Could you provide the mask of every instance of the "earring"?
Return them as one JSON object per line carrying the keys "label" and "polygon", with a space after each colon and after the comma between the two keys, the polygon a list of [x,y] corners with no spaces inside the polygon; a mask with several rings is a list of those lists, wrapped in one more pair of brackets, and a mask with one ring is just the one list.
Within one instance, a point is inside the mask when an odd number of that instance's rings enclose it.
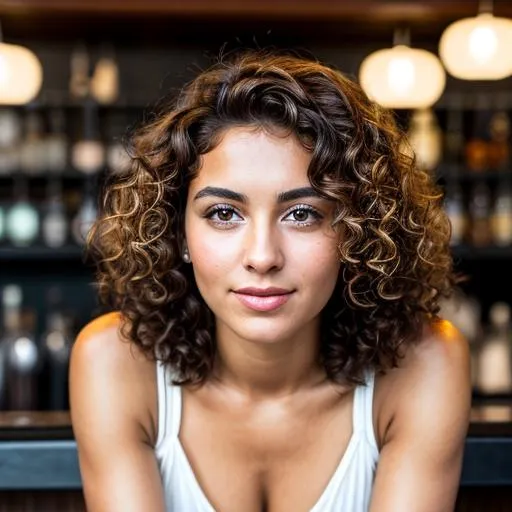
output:
{"label": "earring", "polygon": [[182,258],[185,263],[190,263],[191,261],[190,255],[187,248],[183,252]]}

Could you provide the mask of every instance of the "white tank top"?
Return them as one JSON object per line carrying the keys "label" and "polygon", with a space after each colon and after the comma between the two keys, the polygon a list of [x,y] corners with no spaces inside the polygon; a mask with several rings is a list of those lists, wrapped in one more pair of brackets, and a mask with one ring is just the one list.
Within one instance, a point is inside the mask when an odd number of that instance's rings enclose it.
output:
{"label": "white tank top", "polygon": [[[366,512],[369,507],[374,477],[379,454],[373,428],[372,411],[374,377],[373,373],[366,378],[366,385],[356,387],[354,395],[353,410],[353,432],[346,451],[321,496],[310,512]],[[170,384],[170,373],[162,363],[157,362],[158,412],[158,431],[155,452],[161,476],[165,496],[166,512],[216,512],[208,500],[196,479],[192,469],[178,437],[181,417],[181,387]]]}

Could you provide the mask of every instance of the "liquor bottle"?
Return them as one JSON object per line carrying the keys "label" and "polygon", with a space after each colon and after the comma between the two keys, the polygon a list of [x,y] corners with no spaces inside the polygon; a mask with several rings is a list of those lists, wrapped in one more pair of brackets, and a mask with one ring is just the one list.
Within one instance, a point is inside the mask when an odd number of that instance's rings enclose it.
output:
{"label": "liquor bottle", "polygon": [[80,100],[86,98],[89,93],[89,73],[90,61],[87,49],[84,44],[79,44],[74,49],[71,55],[70,64],[70,76],[69,87],[70,95],[72,98]]}
{"label": "liquor bottle", "polygon": [[65,171],[68,163],[68,138],[66,134],[66,118],[63,109],[56,108],[50,112],[49,120],[50,132],[46,139],[46,167],[49,173],[56,174],[60,174]]}
{"label": "liquor bottle", "polygon": [[490,327],[483,341],[478,363],[478,372],[477,387],[482,393],[491,394],[512,393],[511,345],[512,341],[510,327],[510,308],[509,304],[502,302],[497,302],[492,305],[489,313],[490,319]]}
{"label": "liquor bottle", "polygon": [[109,121],[107,125],[107,147],[106,154],[107,168],[111,174],[125,174],[131,167],[131,158],[127,151],[125,145],[122,141],[123,135],[127,130],[128,122],[126,115],[117,113],[109,115]]}
{"label": "liquor bottle", "polygon": [[99,118],[98,107],[96,103],[92,101],[86,101],[84,105],[83,115],[84,120],[83,127],[83,132],[80,138],[73,144],[71,156],[73,167],[84,174],[95,174],[102,170],[105,164],[105,149],[99,133]]}
{"label": "liquor bottle", "polygon": [[509,142],[511,130],[510,119],[507,110],[506,98],[502,95],[497,95],[497,109],[492,115],[489,128],[490,138],[488,149],[489,169],[496,170],[510,171],[510,151]]}
{"label": "liquor bottle", "polygon": [[473,114],[473,126],[472,133],[469,139],[466,143],[465,148],[466,165],[469,170],[476,172],[484,172],[488,169],[489,161],[489,137],[488,133],[489,119],[489,100],[486,95],[482,94],[477,96],[475,107]]}
{"label": "liquor bottle", "polygon": [[446,123],[446,129],[444,135],[443,162],[451,168],[448,171],[451,176],[458,175],[462,163],[464,146],[463,101],[462,96],[458,95],[449,98],[448,103]]}
{"label": "liquor bottle", "polygon": [[46,170],[46,145],[44,135],[44,127],[41,115],[35,108],[32,107],[27,110],[25,118],[25,133],[20,148],[20,167],[23,173],[30,175],[42,175]]}
{"label": "liquor bottle", "polygon": [[7,285],[2,290],[2,306],[3,328],[2,334],[0,338],[0,410],[5,410],[7,407],[7,375],[8,352],[11,342],[17,335],[20,329],[21,320],[20,315],[22,296],[20,287],[16,285]]}
{"label": "liquor bottle", "polygon": [[419,168],[430,172],[434,171],[440,161],[442,152],[442,133],[434,113],[431,109],[420,109],[414,111],[410,123],[408,134],[408,138],[416,157],[416,162]]}
{"label": "liquor bottle", "polygon": [[489,187],[485,182],[480,182],[475,184],[471,192],[471,196],[469,204],[470,228],[468,235],[469,243],[476,247],[488,246],[491,242],[491,199]]}
{"label": "liquor bottle", "polygon": [[17,112],[9,108],[0,108],[0,175],[10,175],[19,168],[20,162],[20,147],[22,128],[21,120]]}
{"label": "liquor bottle", "polygon": [[512,244],[512,185],[511,187],[510,177],[507,179],[502,180],[498,187],[492,211],[491,223],[492,231],[492,238],[495,245],[502,246],[506,246]]}
{"label": "liquor bottle", "polygon": [[69,410],[68,389],[68,376],[69,362],[73,336],[71,332],[70,318],[62,312],[62,290],[57,287],[53,287],[48,290],[47,299],[49,306],[46,323],[46,329],[42,338],[43,364],[42,383],[44,391],[44,408],[51,410]]}
{"label": "liquor bottle", "polygon": [[119,71],[114,50],[112,46],[103,45],[101,52],[101,56],[96,64],[90,83],[90,92],[93,98],[101,104],[111,104],[117,100],[119,93]]}
{"label": "liquor bottle", "polygon": [[32,310],[21,310],[22,298],[21,288],[16,285],[9,285],[4,288],[3,302],[9,309],[10,318],[9,319],[8,334],[5,339],[5,346],[6,364],[5,368],[6,386],[6,409],[11,410],[35,410],[39,408],[38,384],[39,375],[41,368],[41,353],[34,334],[35,318]]}
{"label": "liquor bottle", "polygon": [[62,189],[61,182],[57,179],[49,179],[48,184],[47,200],[42,220],[42,236],[43,242],[47,247],[58,248],[64,246],[67,239],[69,228],[64,204],[62,198]]}
{"label": "liquor bottle", "polygon": [[88,233],[96,219],[98,214],[94,192],[93,180],[89,179],[85,183],[85,189],[82,203],[77,213],[72,222],[72,234],[76,243],[80,245],[86,244],[85,243]]}
{"label": "liquor bottle", "polygon": [[39,213],[28,197],[28,189],[25,176],[16,175],[14,185],[14,191],[15,201],[7,211],[6,216],[6,237],[13,246],[18,247],[25,247],[34,243],[38,237],[40,224]]}
{"label": "liquor bottle", "polygon": [[454,246],[462,243],[466,234],[468,225],[468,221],[466,209],[464,203],[462,190],[457,180],[449,180],[446,187],[446,193],[444,201],[444,207],[451,224],[451,233],[450,244]]}

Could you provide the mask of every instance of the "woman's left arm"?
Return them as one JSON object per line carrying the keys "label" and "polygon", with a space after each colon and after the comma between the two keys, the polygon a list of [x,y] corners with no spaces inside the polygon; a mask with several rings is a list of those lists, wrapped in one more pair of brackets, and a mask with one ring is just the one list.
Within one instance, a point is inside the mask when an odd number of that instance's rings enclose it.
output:
{"label": "woman's left arm", "polygon": [[396,399],[392,417],[387,429],[381,450],[373,491],[370,512],[453,512],[459,484],[465,438],[468,428],[471,398],[469,351],[466,342],[448,322],[440,321],[435,326],[432,333],[417,347],[413,348],[405,358],[403,367],[396,370],[397,374],[393,384]]}

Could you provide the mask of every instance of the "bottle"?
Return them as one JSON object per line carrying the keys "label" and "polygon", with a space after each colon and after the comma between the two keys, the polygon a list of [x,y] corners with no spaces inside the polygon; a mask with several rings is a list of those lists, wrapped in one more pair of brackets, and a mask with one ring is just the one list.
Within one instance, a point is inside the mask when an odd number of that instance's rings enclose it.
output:
{"label": "bottle", "polygon": [[61,174],[66,170],[68,159],[68,138],[65,131],[66,125],[66,120],[64,110],[56,108],[50,112],[49,120],[50,132],[46,140],[46,167],[49,173],[54,174]]}
{"label": "bottle", "polygon": [[105,164],[105,149],[100,137],[99,128],[99,118],[98,107],[96,103],[91,101],[87,101],[84,106],[83,117],[84,115],[83,133],[73,146],[71,155],[73,167],[84,174],[95,174],[102,170]]}
{"label": "bottle", "polygon": [[46,160],[46,145],[44,133],[44,127],[42,118],[40,114],[35,108],[32,107],[27,110],[25,118],[25,135],[20,147],[20,165],[22,172],[28,175],[40,175],[45,172]]}
{"label": "bottle", "polygon": [[101,51],[101,55],[95,67],[90,83],[90,91],[93,98],[100,104],[110,104],[115,102],[119,94],[119,72],[114,51],[112,46],[104,44]]}
{"label": "bottle", "polygon": [[69,86],[70,96],[75,99],[81,100],[87,97],[89,93],[89,70],[90,64],[89,55],[87,49],[84,44],[79,44],[74,49],[71,55],[70,64],[70,77]]}
{"label": "bottle", "polygon": [[26,181],[25,177],[18,175],[15,179],[14,187],[15,191],[15,202],[8,209],[6,215],[6,237],[13,246],[18,247],[24,247],[29,246],[35,242],[39,234],[40,220],[38,211],[33,204],[29,201]]}
{"label": "bottle", "polygon": [[20,287],[16,285],[7,285],[2,290],[2,296],[1,301],[2,305],[3,329],[0,339],[0,410],[5,410],[7,407],[7,358],[11,340],[16,337],[19,331],[21,322],[20,317],[20,312],[22,296]]}
{"label": "bottle", "polygon": [[447,182],[446,193],[444,201],[444,207],[450,221],[451,227],[451,232],[450,245],[454,246],[462,243],[466,235],[468,223],[467,213],[464,204],[464,203],[462,190],[457,180],[451,180]]}
{"label": "bottle", "polygon": [[495,245],[502,246],[506,246],[512,244],[512,187],[509,179],[502,180],[502,181],[498,187],[492,211],[491,221],[492,233],[492,240]]}
{"label": "bottle", "polygon": [[431,109],[420,109],[414,111],[412,116],[408,133],[408,139],[415,153],[417,166],[421,169],[431,172],[435,170],[441,158],[442,150],[442,133],[434,113]]}
{"label": "bottle", "polygon": [[487,334],[484,338],[480,352],[478,366],[478,390],[485,394],[491,394],[512,393],[512,385],[511,349],[510,316],[510,307],[507,303],[501,302],[497,302],[492,305],[490,311],[490,327]]}
{"label": "bottle", "polygon": [[34,315],[31,310],[21,310],[22,298],[22,292],[20,287],[16,285],[7,285],[3,291],[3,301],[6,329],[6,334],[3,341],[5,353],[5,383],[6,409],[11,410],[38,410],[38,379],[41,366],[40,350],[35,340],[34,331]]}
{"label": "bottle", "polygon": [[93,193],[93,184],[91,180],[86,180],[85,187],[85,191],[82,203],[77,213],[72,222],[72,234],[76,243],[80,245],[84,245],[89,231],[96,219],[98,214],[96,203],[96,199]]}
{"label": "bottle", "polygon": [[49,307],[46,323],[46,328],[42,338],[43,365],[42,384],[44,391],[44,408],[50,410],[69,410],[68,389],[68,378],[69,362],[73,337],[71,331],[70,318],[62,312],[62,290],[58,287],[51,287],[47,294],[47,303]]}
{"label": "bottle", "polygon": [[45,211],[42,220],[42,236],[43,242],[47,247],[56,248],[64,246],[67,240],[68,232],[68,220],[66,214],[65,207],[62,198],[62,189],[61,182],[56,179],[51,179],[48,183],[47,201],[45,207]]}
{"label": "bottle", "polygon": [[131,158],[125,146],[122,141],[122,135],[127,131],[128,122],[125,115],[121,114],[110,114],[107,126],[107,138],[108,140],[106,154],[106,159],[107,167],[110,173],[119,175],[128,172],[131,167]]}
{"label": "bottle", "polygon": [[488,135],[489,117],[489,100],[487,95],[481,94],[477,96],[475,107],[473,114],[473,132],[469,140],[466,142],[465,149],[466,164],[467,168],[474,172],[484,172],[488,169],[489,161],[489,139]]}
{"label": "bottle", "polygon": [[455,178],[459,176],[462,167],[464,146],[463,101],[462,96],[458,95],[449,98],[448,105],[446,123],[446,129],[444,134],[443,165],[447,167],[447,174],[451,177]]}
{"label": "bottle", "polygon": [[491,200],[489,186],[484,182],[477,182],[472,189],[469,206],[470,224],[470,228],[468,236],[470,244],[476,247],[482,247],[491,244],[491,228],[490,224],[491,212]]}
{"label": "bottle", "polygon": [[509,142],[511,129],[509,116],[507,111],[506,98],[502,95],[498,95],[497,104],[497,109],[492,115],[489,126],[490,138],[488,149],[489,168],[492,170],[497,170],[510,171],[509,162],[510,164],[510,155]]}
{"label": "bottle", "polygon": [[10,175],[19,168],[20,162],[20,148],[22,129],[22,125],[21,120],[17,112],[9,108],[0,108],[0,176]]}

